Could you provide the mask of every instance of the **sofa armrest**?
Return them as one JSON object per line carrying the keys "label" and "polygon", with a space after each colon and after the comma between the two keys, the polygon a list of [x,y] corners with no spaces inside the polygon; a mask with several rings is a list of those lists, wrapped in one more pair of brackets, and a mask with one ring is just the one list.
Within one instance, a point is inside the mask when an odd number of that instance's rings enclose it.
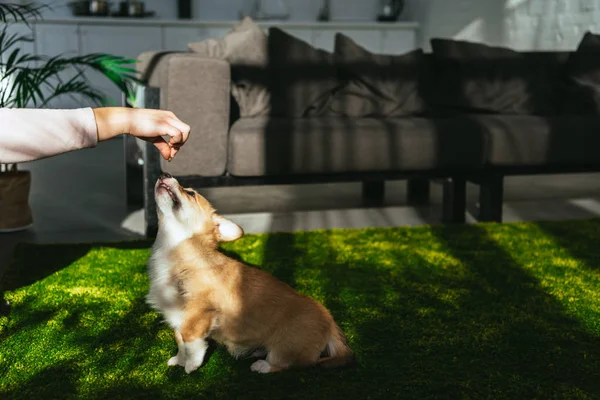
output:
{"label": "sofa armrest", "polygon": [[161,159],[161,169],[175,176],[219,176],[225,173],[227,157],[227,144],[230,119],[230,65],[222,60],[206,58],[192,53],[142,53],[138,59],[138,71],[143,79],[151,87],[160,88],[160,108],[172,111],[182,120],[191,126],[191,132],[187,142],[171,162]]}

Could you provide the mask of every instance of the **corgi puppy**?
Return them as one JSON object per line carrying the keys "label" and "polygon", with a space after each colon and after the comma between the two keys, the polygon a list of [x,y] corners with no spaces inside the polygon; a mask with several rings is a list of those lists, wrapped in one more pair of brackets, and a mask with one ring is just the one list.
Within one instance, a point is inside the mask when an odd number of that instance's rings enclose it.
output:
{"label": "corgi puppy", "polygon": [[209,338],[225,346],[234,357],[245,355],[261,358],[251,365],[251,370],[261,373],[271,373],[291,368],[316,365],[333,367],[353,363],[353,353],[347,344],[345,336],[326,308],[313,299],[301,294],[262,270],[248,266],[223,254],[218,248],[219,243],[236,240],[243,235],[243,230],[236,224],[217,214],[207,200],[193,190],[181,187],[177,180],[164,173],[156,182],[155,189],[159,228],[149,261],[150,290],[147,299],[149,304],[160,312],[173,330],[178,349],[177,354],[168,360],[168,366],[183,366],[188,374],[196,370],[203,362]]}

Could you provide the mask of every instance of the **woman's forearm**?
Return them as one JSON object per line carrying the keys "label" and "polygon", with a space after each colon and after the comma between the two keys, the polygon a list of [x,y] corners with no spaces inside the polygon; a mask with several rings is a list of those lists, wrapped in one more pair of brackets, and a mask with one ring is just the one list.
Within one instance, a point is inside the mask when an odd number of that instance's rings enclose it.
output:
{"label": "woman's forearm", "polygon": [[130,125],[133,118],[133,114],[135,109],[131,108],[117,107],[103,107],[93,109],[94,114],[96,121],[98,141],[102,141],[110,139],[122,134],[129,133],[131,130]]}
{"label": "woman's forearm", "polygon": [[17,163],[35,160],[79,149],[94,147],[100,141],[107,140],[122,134],[129,134],[153,144],[165,159],[171,160],[187,140],[191,127],[178,119],[171,111],[120,107],[102,107],[61,110],[51,109],[0,109],[0,163]]}
{"label": "woman's forearm", "polygon": [[95,147],[98,141],[98,134],[94,112],[91,108],[85,108],[64,110],[48,109],[14,109],[6,108],[0,110],[0,163],[17,163],[35,160],[79,149]]}

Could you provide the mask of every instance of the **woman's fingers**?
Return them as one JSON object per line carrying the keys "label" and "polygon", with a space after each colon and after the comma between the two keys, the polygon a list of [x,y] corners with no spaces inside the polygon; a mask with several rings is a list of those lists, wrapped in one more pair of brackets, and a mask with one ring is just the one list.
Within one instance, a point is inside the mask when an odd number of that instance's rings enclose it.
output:
{"label": "woman's fingers", "polygon": [[167,135],[170,136],[169,144],[173,145],[174,144],[178,143],[182,143],[183,138],[183,134],[179,129],[167,122],[163,122],[161,128],[162,132],[163,130],[163,135]]}
{"label": "woman's fingers", "polygon": [[[162,137],[158,137],[153,139],[154,144],[161,153],[161,154],[165,159],[170,161],[178,152],[182,144],[171,144],[171,142],[167,143]],[[171,141],[175,139],[177,135],[170,136],[168,132],[166,134],[171,137]],[[170,131],[173,133],[176,131]]]}
{"label": "woman's fingers", "polygon": [[160,152],[163,158],[170,160],[176,155],[182,145],[187,141],[190,131],[190,126],[178,119],[172,112],[163,110],[135,109],[130,115],[127,132],[135,136],[153,143]]}
{"label": "woman's fingers", "polygon": [[170,160],[174,155],[172,153],[172,149],[161,137],[153,139],[153,142],[155,146],[166,160]]}
{"label": "woman's fingers", "polygon": [[180,131],[182,135],[182,139],[181,142],[176,143],[183,144],[187,141],[191,127],[177,118],[169,118],[169,123]]}

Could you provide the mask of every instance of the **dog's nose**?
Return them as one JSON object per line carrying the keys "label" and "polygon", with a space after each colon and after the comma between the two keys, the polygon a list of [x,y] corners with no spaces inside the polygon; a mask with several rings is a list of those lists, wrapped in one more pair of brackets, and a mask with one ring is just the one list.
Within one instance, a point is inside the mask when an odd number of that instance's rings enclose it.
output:
{"label": "dog's nose", "polygon": [[160,176],[161,181],[163,179],[172,178],[172,176],[168,173],[164,172],[166,173],[162,173]]}

